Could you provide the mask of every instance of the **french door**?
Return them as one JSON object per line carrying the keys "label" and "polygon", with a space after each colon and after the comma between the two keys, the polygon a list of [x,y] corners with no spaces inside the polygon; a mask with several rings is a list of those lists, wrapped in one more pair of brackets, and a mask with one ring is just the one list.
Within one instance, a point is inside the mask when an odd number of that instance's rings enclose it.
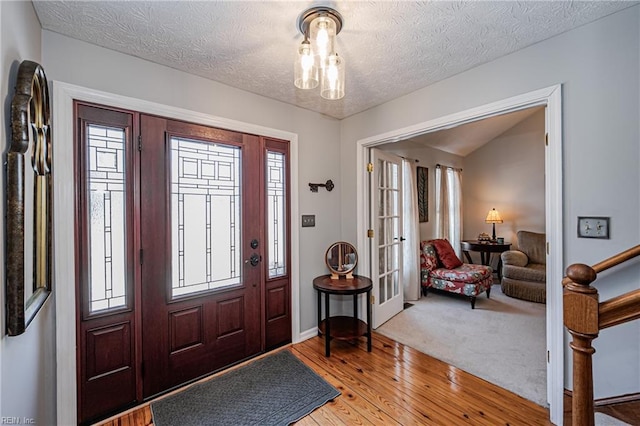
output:
{"label": "french door", "polygon": [[371,262],[373,286],[373,327],[377,328],[398,313],[402,311],[404,302],[402,276],[403,232],[402,213],[402,187],[401,158],[376,149],[371,149],[371,162],[374,168],[370,174],[371,227],[374,231],[374,236],[371,241]]}
{"label": "french door", "polygon": [[79,419],[88,421],[139,402],[291,340],[289,259],[288,142],[136,113],[81,105],[77,106],[79,151],[78,195],[78,289]]}

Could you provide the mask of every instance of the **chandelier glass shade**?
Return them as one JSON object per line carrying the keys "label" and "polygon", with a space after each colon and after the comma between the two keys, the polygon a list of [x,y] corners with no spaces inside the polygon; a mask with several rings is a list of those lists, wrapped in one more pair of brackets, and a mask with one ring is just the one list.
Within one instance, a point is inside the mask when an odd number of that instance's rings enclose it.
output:
{"label": "chandelier glass shade", "polygon": [[299,47],[296,61],[294,69],[294,82],[295,86],[301,89],[313,89],[317,87],[319,83],[318,76],[318,69],[315,63],[311,48],[309,41],[305,39]]}
{"label": "chandelier glass shade", "polygon": [[336,10],[326,7],[315,7],[304,11],[298,20],[298,27],[304,38],[298,49],[294,69],[294,83],[296,87],[304,90],[317,88],[320,84],[320,93],[323,98],[331,100],[341,99],[345,94],[345,66],[344,59],[335,52],[335,40],[342,27],[342,17]]}

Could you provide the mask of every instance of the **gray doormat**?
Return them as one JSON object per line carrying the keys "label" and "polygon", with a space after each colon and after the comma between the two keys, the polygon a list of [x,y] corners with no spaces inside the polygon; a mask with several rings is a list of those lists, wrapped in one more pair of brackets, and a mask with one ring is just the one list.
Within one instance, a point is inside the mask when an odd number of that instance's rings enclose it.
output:
{"label": "gray doormat", "polygon": [[300,419],[341,394],[341,393],[319,376],[287,350],[283,350],[258,360],[202,383],[194,385],[183,391],[151,403],[154,426],[223,425],[287,425]]}

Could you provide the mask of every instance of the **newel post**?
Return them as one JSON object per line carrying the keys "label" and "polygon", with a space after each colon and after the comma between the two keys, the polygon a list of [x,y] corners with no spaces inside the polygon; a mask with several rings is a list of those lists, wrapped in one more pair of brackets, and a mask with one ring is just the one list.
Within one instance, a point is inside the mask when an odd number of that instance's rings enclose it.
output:
{"label": "newel post", "polygon": [[571,264],[566,271],[566,275],[572,281],[565,286],[563,297],[564,315],[564,323],[573,338],[570,346],[573,351],[573,385],[572,408],[572,425],[594,426],[594,400],[593,385],[592,356],[595,350],[591,345],[592,340],[598,337],[599,330],[598,323],[598,309],[599,299],[597,290],[590,285],[596,278],[596,273],[590,266],[583,264]]}

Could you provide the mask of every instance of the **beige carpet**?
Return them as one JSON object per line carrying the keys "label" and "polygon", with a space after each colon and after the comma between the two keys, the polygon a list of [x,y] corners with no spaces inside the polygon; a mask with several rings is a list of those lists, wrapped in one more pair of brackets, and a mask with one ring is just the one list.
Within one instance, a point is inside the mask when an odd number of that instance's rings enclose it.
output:
{"label": "beige carpet", "polygon": [[431,292],[397,315],[377,329],[377,332],[500,386],[543,406],[548,406],[546,399],[546,364],[545,305],[511,298],[502,293],[499,285],[493,285],[490,300],[484,294],[477,298],[474,311],[467,298],[440,292]]}

